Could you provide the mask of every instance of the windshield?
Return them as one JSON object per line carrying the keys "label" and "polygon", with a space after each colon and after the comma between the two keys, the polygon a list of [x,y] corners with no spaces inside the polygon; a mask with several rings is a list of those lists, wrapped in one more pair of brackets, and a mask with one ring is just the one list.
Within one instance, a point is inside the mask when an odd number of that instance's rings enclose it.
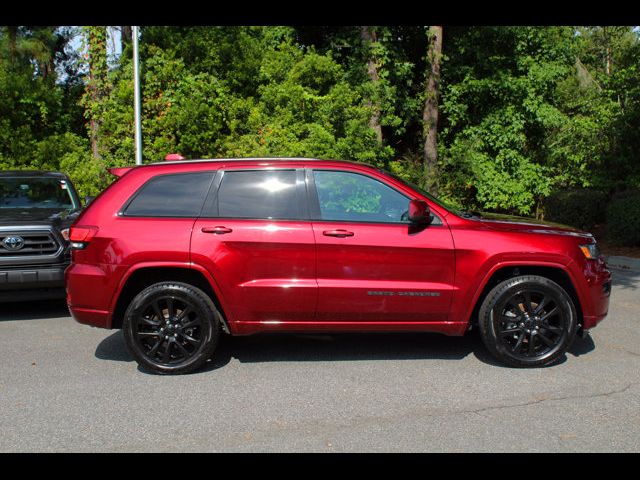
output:
{"label": "windshield", "polygon": [[71,195],[66,181],[62,179],[41,177],[5,177],[0,179],[0,209],[25,209],[38,208],[59,209],[57,210],[67,209],[71,210],[77,208]]}
{"label": "windshield", "polygon": [[462,214],[459,210],[452,206],[435,197],[431,194],[422,188],[417,185],[383,169],[379,169],[383,174],[387,175],[400,182],[408,186],[426,197],[439,206],[448,211],[456,214],[460,216]]}

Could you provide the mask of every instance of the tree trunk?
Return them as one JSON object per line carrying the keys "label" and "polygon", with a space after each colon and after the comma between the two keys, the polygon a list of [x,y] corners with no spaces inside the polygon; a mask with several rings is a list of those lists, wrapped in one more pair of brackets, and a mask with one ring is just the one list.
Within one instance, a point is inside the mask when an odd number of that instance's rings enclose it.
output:
{"label": "tree trunk", "polygon": [[18,26],[6,26],[9,40],[9,50],[10,58],[12,61],[16,59],[17,53],[17,34]]}
{"label": "tree trunk", "polygon": [[[379,79],[377,62],[371,48],[373,44],[377,42],[377,38],[375,30],[369,26],[361,26],[361,38],[368,52],[367,71],[373,85],[374,91],[377,90]],[[377,140],[379,144],[382,144],[382,131],[380,121],[380,107],[371,99],[367,101],[367,105],[371,108],[371,116],[369,124],[371,128],[375,131]]]}
{"label": "tree trunk", "polygon": [[605,50],[605,71],[607,76],[611,76],[612,66],[612,55],[611,42],[610,31],[605,25],[602,29],[604,38]]}
{"label": "tree trunk", "polygon": [[121,26],[121,48],[124,53],[125,48],[132,43],[132,26]]}
{"label": "tree trunk", "polygon": [[429,29],[429,45],[427,55],[428,64],[426,87],[426,97],[423,112],[424,156],[424,185],[427,190],[434,195],[438,195],[437,146],[437,134],[439,111],[439,98],[440,68],[442,53],[442,37],[443,31],[442,26],[431,26]]}

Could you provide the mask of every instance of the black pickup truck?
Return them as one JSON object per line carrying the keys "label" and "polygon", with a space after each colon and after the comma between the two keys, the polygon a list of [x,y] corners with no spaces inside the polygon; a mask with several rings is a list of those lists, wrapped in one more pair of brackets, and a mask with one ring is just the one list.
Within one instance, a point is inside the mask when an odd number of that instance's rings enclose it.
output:
{"label": "black pickup truck", "polygon": [[61,298],[65,297],[64,272],[70,261],[70,251],[68,239],[68,229],[80,212],[81,203],[73,184],[66,175],[56,172],[28,171],[0,171],[0,303],[6,302]]}

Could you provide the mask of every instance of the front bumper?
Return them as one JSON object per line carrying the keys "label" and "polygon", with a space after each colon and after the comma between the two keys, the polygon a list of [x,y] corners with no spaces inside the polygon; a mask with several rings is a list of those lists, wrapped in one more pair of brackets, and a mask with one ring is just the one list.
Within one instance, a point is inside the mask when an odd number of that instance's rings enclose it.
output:
{"label": "front bumper", "polygon": [[0,267],[0,302],[12,302],[47,299],[64,298],[65,294],[65,286],[64,273],[68,263],[63,264],[40,266],[25,266],[6,268]]}
{"label": "front bumper", "polygon": [[609,307],[611,290],[611,274],[602,258],[596,261],[588,262],[583,270],[583,273],[586,283],[583,288],[587,301],[583,303],[583,319],[582,330],[586,331],[594,327],[607,316]]}

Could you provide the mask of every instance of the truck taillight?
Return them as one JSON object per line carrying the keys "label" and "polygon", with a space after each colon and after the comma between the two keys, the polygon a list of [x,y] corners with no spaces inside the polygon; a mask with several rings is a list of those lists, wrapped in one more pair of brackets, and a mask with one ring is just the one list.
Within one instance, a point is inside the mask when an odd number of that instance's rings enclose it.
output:
{"label": "truck taillight", "polygon": [[83,249],[97,233],[99,229],[95,226],[72,226],[69,231],[69,239],[71,243],[71,247],[75,249]]}

